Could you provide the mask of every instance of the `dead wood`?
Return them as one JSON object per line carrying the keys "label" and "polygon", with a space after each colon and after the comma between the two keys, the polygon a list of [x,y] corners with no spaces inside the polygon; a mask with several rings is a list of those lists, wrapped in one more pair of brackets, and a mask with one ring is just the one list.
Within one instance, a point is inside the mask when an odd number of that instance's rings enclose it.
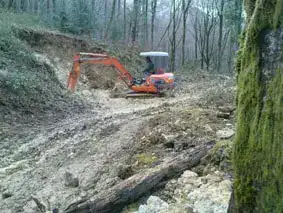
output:
{"label": "dead wood", "polygon": [[168,159],[165,159],[162,163],[155,167],[139,173],[121,182],[115,186],[101,193],[97,196],[86,201],[75,204],[71,204],[65,211],[65,213],[111,213],[118,212],[127,204],[135,201],[142,196],[148,192],[152,190],[157,186],[160,186],[160,183],[165,184],[171,179],[181,174],[186,170],[190,169],[195,166],[199,164],[200,161],[207,153],[212,147],[212,145],[206,145],[196,147],[188,151],[182,153],[176,157]]}

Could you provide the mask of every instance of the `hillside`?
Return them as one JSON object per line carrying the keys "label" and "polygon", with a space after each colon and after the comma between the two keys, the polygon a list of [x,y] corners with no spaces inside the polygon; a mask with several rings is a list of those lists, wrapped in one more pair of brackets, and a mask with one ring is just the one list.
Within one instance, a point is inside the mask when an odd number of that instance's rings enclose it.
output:
{"label": "hillside", "polygon": [[[147,184],[144,175],[151,174],[164,175],[153,185],[146,185],[147,191],[138,186],[132,192],[137,194],[134,200],[128,197],[132,191],[125,191],[125,199],[114,205],[114,209],[108,209],[104,212],[127,212],[142,211],[137,208],[148,208],[151,213],[150,206],[138,207],[152,194],[159,196],[158,200],[165,203],[164,211],[171,212],[170,207],[184,212],[189,202],[191,210],[199,210],[201,205],[196,202],[202,198],[196,186],[202,186],[201,190],[208,191],[205,202],[211,203],[206,208],[213,208],[220,213],[227,210],[231,188],[230,159],[231,139],[234,134],[233,94],[234,90],[233,79],[224,75],[212,75],[199,70],[196,75],[184,70],[178,73],[178,84],[174,97],[139,99],[125,99],[118,95],[126,90],[111,69],[99,66],[86,66],[83,70],[76,93],[71,93],[66,90],[67,75],[72,67],[72,56],[78,52],[106,53],[119,58],[129,71],[138,76],[143,64],[138,55],[140,49],[115,45],[108,45],[57,32],[47,28],[43,24],[31,17],[2,11],[0,15],[0,60],[1,92],[0,103],[1,114],[0,173],[0,211],[7,213],[21,212],[30,213],[46,212],[56,208],[63,212],[80,212],[77,208],[86,209],[94,199],[96,205],[107,202],[108,195],[136,177],[143,184]],[[188,188],[190,184],[182,179],[186,176],[194,176],[194,188]],[[187,157],[193,154],[199,157],[191,167]],[[184,198],[181,193],[193,193],[195,200]],[[173,163],[177,160],[184,163],[184,167],[180,168]],[[223,186],[220,192],[216,190],[219,185]],[[200,156],[198,150],[204,150]],[[137,203],[127,207],[128,203]],[[118,93],[112,90],[117,87]],[[172,168],[167,167],[171,162]],[[217,193],[216,200],[213,193]],[[200,183],[203,178],[207,180]]]}

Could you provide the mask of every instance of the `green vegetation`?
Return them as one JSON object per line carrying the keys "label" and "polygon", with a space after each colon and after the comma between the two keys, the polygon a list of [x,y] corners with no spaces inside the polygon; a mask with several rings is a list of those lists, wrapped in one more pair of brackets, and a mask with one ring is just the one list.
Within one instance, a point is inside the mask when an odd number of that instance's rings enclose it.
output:
{"label": "green vegetation", "polygon": [[60,102],[64,105],[63,90],[57,78],[56,78],[54,70],[47,64],[43,62],[39,62],[35,57],[34,53],[28,45],[17,36],[19,31],[24,28],[34,29],[39,30],[45,28],[40,21],[33,17],[28,15],[22,14],[21,15],[1,10],[0,14],[0,88],[1,94],[6,94],[0,97],[0,105],[6,110],[0,110],[5,112],[9,111],[12,112],[14,108],[26,113],[36,114],[34,113],[44,113],[48,110],[61,110]]}
{"label": "green vegetation", "polygon": [[133,203],[131,204],[127,206],[126,206],[122,212],[123,213],[132,213],[138,211],[139,205],[139,203]]}
{"label": "green vegetation", "polygon": [[149,166],[151,165],[159,159],[154,155],[150,153],[141,153],[143,154],[139,154],[135,156],[136,160],[137,160],[139,165],[142,166]]}
{"label": "green vegetation", "polygon": [[278,68],[276,72],[273,70],[275,74],[269,76],[264,73],[262,66],[261,51],[262,52],[260,39],[270,30],[276,31],[275,27],[282,25],[282,16],[277,14],[282,14],[282,0],[262,1],[245,1],[245,5],[249,22],[245,32],[245,38],[243,42],[238,61],[239,66],[237,66],[239,71],[238,82],[237,106],[238,114],[236,142],[234,149],[234,154],[233,159],[235,174],[235,182],[234,187],[235,192],[236,208],[235,212],[282,212],[283,204],[281,199],[283,195],[283,171],[282,167],[283,157],[282,153],[283,147],[282,141],[283,135],[283,77],[282,68]]}
{"label": "green vegetation", "polygon": [[231,170],[231,162],[232,152],[233,142],[228,140],[220,140],[222,141],[218,141],[214,147],[210,152],[209,154],[210,162],[213,166],[218,166],[221,170],[230,172]]}

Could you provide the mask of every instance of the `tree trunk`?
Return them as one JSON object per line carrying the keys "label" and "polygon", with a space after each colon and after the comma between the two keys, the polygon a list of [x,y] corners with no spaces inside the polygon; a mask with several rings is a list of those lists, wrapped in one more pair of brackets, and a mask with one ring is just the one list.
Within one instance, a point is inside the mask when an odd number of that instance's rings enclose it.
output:
{"label": "tree trunk", "polygon": [[53,10],[52,8],[53,16],[54,17],[55,16],[57,11],[56,12],[57,5],[56,4],[56,0],[52,0],[52,6]]}
{"label": "tree trunk", "polygon": [[[241,33],[242,18],[242,14],[243,8],[242,9],[243,0],[235,0],[235,4],[236,14],[235,12],[236,18],[236,38],[238,38],[238,37]],[[235,43],[238,45],[238,42]]]}
{"label": "tree trunk", "polygon": [[237,62],[237,69],[238,73],[237,82],[238,86],[237,95],[237,131],[233,157],[235,170],[235,180],[234,184],[235,206],[230,212],[242,213],[243,212],[267,212],[282,212],[283,206],[282,198],[283,196],[283,169],[282,165],[283,159],[283,133],[282,129],[283,125],[283,63],[282,54],[283,48],[282,28],[283,24],[282,22],[283,4],[282,0],[254,0],[252,1],[245,1],[245,8],[247,16],[247,24],[245,32],[245,37],[242,42],[239,56]]}
{"label": "tree trunk", "polygon": [[145,0],[145,24],[144,22],[145,26],[145,42],[147,45],[148,41],[148,0]]}
{"label": "tree trunk", "polygon": [[4,0],[0,0],[0,7],[2,8],[6,8],[7,6],[6,7],[6,2]]}
{"label": "tree trunk", "polygon": [[193,167],[199,164],[201,157],[202,159],[213,146],[203,146],[197,147],[192,151],[186,152],[172,159],[166,159],[159,165],[154,168],[144,171],[129,178],[125,180],[113,187],[101,193],[94,199],[83,200],[72,204],[65,210],[65,213],[90,213],[94,212],[101,213],[113,213],[120,212],[125,205],[131,202],[135,201],[148,192],[152,190],[165,185],[170,179],[180,175],[184,171]]}
{"label": "tree trunk", "polygon": [[116,2],[116,0],[113,0],[113,2],[112,7],[110,20],[107,26],[107,28],[105,34],[104,39],[107,39],[108,33],[112,24],[114,16],[115,16]]}
{"label": "tree trunk", "polygon": [[[107,26],[108,11],[108,0],[105,0],[104,5],[104,25]],[[102,31],[101,35],[101,39],[103,39],[103,33]],[[104,28],[103,31],[106,30],[105,31],[106,33],[107,28]]]}
{"label": "tree trunk", "polygon": [[176,1],[174,0],[172,2],[172,10],[173,8],[172,15],[172,24],[173,22],[172,31],[172,38],[170,40],[171,48],[170,53],[171,51],[170,62],[170,71],[173,72],[174,72],[175,68],[176,49]]}
{"label": "tree trunk", "polygon": [[50,0],[46,0],[46,7],[47,15],[49,18],[50,12]]}
{"label": "tree trunk", "polygon": [[194,33],[194,51],[195,61],[195,65],[197,64],[198,58],[198,41],[199,43],[198,37],[199,39],[198,32],[198,28],[197,30],[198,22],[198,16],[197,18],[198,13],[195,13],[195,17],[193,25]]}
{"label": "tree trunk", "polygon": [[21,0],[20,3],[20,8],[21,12],[26,12],[26,4],[27,4],[26,0]]}
{"label": "tree trunk", "polygon": [[185,62],[185,49],[186,33],[186,21],[187,17],[186,19],[185,4],[185,0],[182,0],[182,4],[183,20],[183,28],[182,43],[182,52],[181,65],[184,66]]}
{"label": "tree trunk", "polygon": [[156,12],[157,4],[157,0],[152,0],[151,5],[151,46],[153,49],[154,45],[154,36],[155,20]]}
{"label": "tree trunk", "polygon": [[134,0],[134,6],[133,15],[133,19],[132,23],[133,21],[132,32],[132,43],[134,44],[136,42],[138,30],[137,31],[138,25],[139,14],[140,4],[140,0]]}
{"label": "tree trunk", "polygon": [[9,0],[8,7],[8,9],[15,9],[15,4],[14,0]]}
{"label": "tree trunk", "polygon": [[126,12],[126,8],[127,4],[126,6],[126,0],[124,0],[123,5],[124,13],[123,11],[124,15],[124,19],[123,17],[124,21],[123,19],[124,24],[123,29],[124,27],[124,40],[126,43],[127,39],[127,25]]}
{"label": "tree trunk", "polygon": [[182,0],[182,4],[183,20],[183,27],[182,44],[182,57],[181,61],[182,67],[185,63],[185,49],[186,37],[186,33],[187,27],[186,29],[187,24],[187,20],[189,8],[191,1],[192,0],[188,0],[186,3],[186,0]]}
{"label": "tree trunk", "polygon": [[118,0],[117,7],[117,17],[120,17],[121,11],[121,0]]}
{"label": "tree trunk", "polygon": [[219,12],[218,10],[219,24],[219,31],[218,44],[218,48],[217,52],[218,50],[217,61],[217,71],[220,72],[221,68],[222,52],[222,47],[223,31],[223,21],[224,15],[223,17],[224,7],[225,1],[223,0],[221,0],[220,7]]}

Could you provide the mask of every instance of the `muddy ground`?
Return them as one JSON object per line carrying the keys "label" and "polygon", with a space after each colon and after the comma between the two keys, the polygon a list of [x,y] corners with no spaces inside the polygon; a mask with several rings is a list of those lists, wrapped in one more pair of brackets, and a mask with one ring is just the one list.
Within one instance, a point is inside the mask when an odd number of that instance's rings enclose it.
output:
{"label": "muddy ground", "polygon": [[[216,140],[216,131],[222,129],[230,121],[217,117],[219,110],[199,107],[199,102],[202,97],[203,93],[180,94],[170,98],[157,98],[137,100],[136,99],[110,98],[110,91],[102,90],[89,90],[87,96],[93,107],[92,111],[85,114],[76,115],[71,112],[68,118],[52,123],[48,123],[30,127],[22,126],[7,130],[7,136],[1,143],[1,167],[0,171],[1,187],[0,209],[4,212],[36,212],[36,205],[31,199],[31,195],[43,201],[48,200],[52,207],[63,209],[72,202],[95,194],[116,184],[123,179],[144,168],[151,166],[159,159],[175,153],[203,140]],[[79,183],[78,187],[65,186],[65,172],[70,172],[74,177],[78,177]],[[129,165],[132,170],[124,172],[120,170]],[[192,89],[198,85],[191,85]]]}
{"label": "muddy ground", "polygon": [[[56,113],[52,114],[52,118],[38,121],[36,118],[23,116],[23,120],[16,123],[3,124],[1,130],[0,157],[0,212],[11,213],[21,212],[30,213],[40,212],[36,200],[51,208],[57,208],[62,212],[71,203],[81,199],[93,197],[98,193],[147,168],[153,167],[162,159],[194,146],[200,143],[218,140],[216,132],[226,127],[233,122],[232,107],[233,79],[221,76],[205,75],[192,79],[184,77],[179,78],[174,97],[138,99],[112,98],[113,86],[108,86],[116,83],[111,76],[103,86],[99,85],[101,79],[89,78],[87,69],[82,76],[77,91],[73,95],[82,100],[87,110],[73,111],[69,108],[61,110],[66,114],[63,118],[60,114],[56,120]],[[36,57],[54,69],[58,79],[64,86],[66,82],[66,76],[71,66],[71,60],[54,57],[54,52],[50,55],[43,51],[37,52]],[[124,92],[124,87],[120,86],[120,92]]]}

